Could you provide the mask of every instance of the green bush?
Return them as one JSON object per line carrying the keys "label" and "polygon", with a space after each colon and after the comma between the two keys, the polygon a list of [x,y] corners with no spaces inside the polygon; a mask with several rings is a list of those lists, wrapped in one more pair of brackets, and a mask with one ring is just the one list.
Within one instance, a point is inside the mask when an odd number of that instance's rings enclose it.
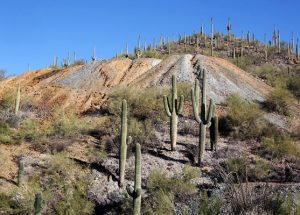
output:
{"label": "green bush", "polygon": [[216,215],[221,214],[221,210],[222,204],[221,199],[215,196],[209,198],[206,191],[202,191],[204,192],[201,192],[198,201],[198,215]]}
{"label": "green bush", "polygon": [[244,155],[240,155],[242,156],[237,156],[230,158],[225,161],[226,169],[228,173],[233,173],[233,176],[237,179],[241,180],[258,181],[263,179],[268,176],[269,173],[271,169],[271,167],[268,162],[262,159],[258,158],[257,158],[253,161],[250,162],[246,156]]}
{"label": "green bush", "polygon": [[11,129],[7,123],[0,121],[0,143],[7,144],[15,144],[16,142],[14,138],[12,137],[13,135],[13,133]]}
{"label": "green bush", "polygon": [[172,177],[167,177],[165,173],[161,170],[154,170],[148,178],[147,185],[147,191],[149,192],[149,196],[145,201],[145,214],[162,214],[160,215],[167,214],[173,214],[175,209],[174,204],[178,197],[177,201],[183,203],[180,199],[180,197],[187,195],[195,194],[197,191],[196,185],[192,183],[192,179],[200,176],[200,173],[198,169],[190,166],[185,166],[181,174],[176,174]]}
{"label": "green bush", "polygon": [[69,159],[65,154],[60,153],[53,155],[50,161],[47,165],[47,169],[45,169],[40,173],[36,173],[31,179],[30,187],[39,187],[39,190],[42,190],[45,203],[43,209],[45,214],[62,214],[93,214],[94,204],[88,200],[87,192],[91,177],[89,169],[82,168]]}
{"label": "green bush", "polygon": [[294,94],[295,98],[296,96],[299,100],[300,98],[300,77],[293,77],[291,78],[290,78],[288,82],[288,87],[287,85],[288,89]]}
{"label": "green bush", "polygon": [[12,109],[14,107],[16,95],[16,94],[17,93],[12,90],[4,92],[3,91],[2,98],[0,100],[0,108],[5,110]]}
{"label": "green bush", "polygon": [[269,64],[265,64],[255,69],[253,72],[254,75],[257,76],[262,79],[266,80],[267,83],[272,86],[275,87],[275,86],[280,87],[284,87],[286,86],[287,76],[286,71],[283,71],[277,67],[272,66],[274,65]]}
{"label": "green bush", "polygon": [[224,127],[229,130],[232,137],[236,139],[246,139],[257,138],[261,136],[262,132],[266,125],[266,121],[262,119],[262,112],[257,104],[248,102],[239,95],[237,94],[232,94],[226,99],[226,103],[228,110],[227,114],[225,118],[225,123]]}
{"label": "green bush", "polygon": [[24,121],[23,121],[17,133],[17,138],[18,136],[19,141],[26,141],[31,142],[39,140],[42,136],[43,138],[43,133],[40,131],[39,126],[39,122],[35,119],[28,119]]}
{"label": "green bush", "polygon": [[276,88],[276,89],[269,93],[264,103],[265,108],[269,111],[274,112],[276,112],[280,114],[289,115],[290,113],[290,107],[292,103],[293,99],[293,95],[287,90],[283,88]]}
{"label": "green bush", "polygon": [[282,159],[284,157],[291,157],[289,156],[299,157],[300,153],[300,151],[299,147],[288,134],[275,134],[273,137],[269,138],[264,138],[262,141],[262,153],[264,154],[268,154],[272,156],[272,158],[278,159]]}
{"label": "green bush", "polygon": [[49,129],[49,134],[53,136],[63,137],[68,136],[72,137],[76,136],[81,133],[83,127],[84,129],[86,125],[85,123],[84,125],[83,121],[80,121],[80,120],[76,114],[66,114],[64,109],[60,108],[56,108],[53,112],[53,123]]}

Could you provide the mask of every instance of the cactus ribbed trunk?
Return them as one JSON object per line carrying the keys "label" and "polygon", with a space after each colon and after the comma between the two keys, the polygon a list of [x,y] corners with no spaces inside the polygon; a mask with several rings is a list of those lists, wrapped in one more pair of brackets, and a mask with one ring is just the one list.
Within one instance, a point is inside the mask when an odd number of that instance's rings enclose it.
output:
{"label": "cactus ribbed trunk", "polygon": [[177,130],[178,118],[175,111],[172,112],[171,123],[170,134],[171,144],[171,149],[172,151],[176,150],[177,134]]}
{"label": "cactus ribbed trunk", "polygon": [[42,194],[39,192],[40,193],[36,193],[35,197],[34,208],[34,215],[41,215],[42,213],[42,202],[43,202],[42,198]]}
{"label": "cactus ribbed trunk", "polygon": [[120,187],[123,186],[125,175],[126,158],[127,154],[127,142],[126,144],[127,136],[127,104],[126,100],[123,100],[122,103],[122,108],[121,127],[121,140],[119,164],[119,185]]}
{"label": "cactus ribbed trunk", "polygon": [[20,84],[18,84],[16,97],[15,106],[15,113],[16,115],[19,111],[20,103],[21,91]]}
{"label": "cactus ribbed trunk", "polygon": [[136,145],[135,160],[135,175],[134,186],[134,190],[136,193],[136,195],[133,202],[134,206],[134,215],[139,215],[141,210],[141,148],[140,144],[137,143]]}
{"label": "cactus ribbed trunk", "polygon": [[200,151],[199,149],[198,160],[198,164],[201,164],[203,161],[205,148],[206,136],[206,125],[202,123],[200,125],[200,138],[199,147]]}

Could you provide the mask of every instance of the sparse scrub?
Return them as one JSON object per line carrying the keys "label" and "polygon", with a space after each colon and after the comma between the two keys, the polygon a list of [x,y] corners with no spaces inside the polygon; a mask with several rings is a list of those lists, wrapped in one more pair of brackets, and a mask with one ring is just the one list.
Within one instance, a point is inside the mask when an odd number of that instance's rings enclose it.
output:
{"label": "sparse scrub", "polygon": [[228,111],[227,115],[223,121],[223,129],[229,129],[232,137],[238,139],[247,139],[256,138],[260,137],[267,123],[261,118],[262,112],[257,104],[249,102],[243,99],[240,95],[236,94],[231,94],[226,100],[226,104],[228,108]]}
{"label": "sparse scrub", "polygon": [[[195,178],[200,176],[200,172],[197,168],[189,166],[185,166],[181,174],[176,174],[172,177],[167,177],[165,173],[161,170],[154,170],[150,175],[148,179],[147,185],[147,189],[149,193],[149,197],[144,201],[146,201],[145,205],[146,211],[145,209],[145,214],[173,214],[175,209],[174,206],[175,201],[180,201],[181,198],[184,198],[184,196],[191,195],[196,193],[196,188],[194,184],[190,181]],[[160,204],[163,202],[165,204]]]}
{"label": "sparse scrub", "polygon": [[198,199],[198,203],[197,214],[200,215],[217,215],[221,214],[221,210],[222,204],[221,199],[216,196],[214,196],[208,197],[207,191],[202,191]]}
{"label": "sparse scrub", "polygon": [[281,159],[288,156],[288,157],[292,156],[296,158],[300,156],[300,149],[299,147],[288,134],[276,134],[272,137],[262,139],[262,148],[263,146],[262,152],[263,154],[267,154],[271,155],[272,159]]}
{"label": "sparse scrub", "polygon": [[264,101],[264,106],[268,111],[275,112],[280,113],[278,114],[290,115],[290,107],[292,103],[293,99],[293,95],[287,90],[283,88],[276,88],[276,89],[269,93],[267,97],[265,103]]}
{"label": "sparse scrub", "polygon": [[300,77],[293,77],[289,79],[288,84],[288,89],[293,93],[296,98],[298,98],[299,101],[300,97]]}
{"label": "sparse scrub", "polygon": [[34,187],[38,186],[43,192],[44,201],[43,212],[46,214],[51,214],[54,212],[58,214],[92,214],[93,210],[93,203],[88,200],[87,193],[88,186],[90,182],[90,173],[88,169],[82,168],[66,157],[66,155],[61,153],[53,155],[53,156],[48,164],[47,169],[43,170],[41,174],[35,174],[31,180],[31,186]]}
{"label": "sparse scrub", "polygon": [[244,155],[240,155],[242,156],[238,156],[227,159],[225,163],[227,172],[232,173],[236,180],[242,180],[257,181],[262,180],[267,177],[271,169],[269,163],[263,159],[257,158],[255,160],[251,161]]}

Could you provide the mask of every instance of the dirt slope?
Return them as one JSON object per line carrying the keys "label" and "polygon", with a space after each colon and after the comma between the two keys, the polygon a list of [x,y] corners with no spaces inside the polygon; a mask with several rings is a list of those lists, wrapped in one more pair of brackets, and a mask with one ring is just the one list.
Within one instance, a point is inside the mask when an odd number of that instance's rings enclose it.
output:
{"label": "dirt slope", "polygon": [[163,60],[148,58],[133,60],[123,58],[91,62],[83,66],[77,66],[61,70],[45,69],[29,72],[17,77],[13,77],[1,82],[0,89],[0,95],[7,90],[15,90],[17,84],[20,83],[22,87],[22,94],[32,98],[39,104],[48,107],[53,107],[57,105],[62,105],[66,107],[72,107],[84,111],[92,107],[97,107],[101,105],[107,93],[112,87],[124,85],[128,85],[134,87],[145,87],[153,85],[169,85],[171,75],[176,74],[178,81],[182,82],[184,81],[193,82],[197,74],[196,68],[199,64],[204,66],[209,71],[208,76],[208,96],[214,99],[218,103],[222,102],[230,93],[237,92],[249,100],[257,100],[262,101],[271,88],[263,82],[253,77],[244,71],[227,61],[219,58],[208,57],[201,55],[188,55],[173,55]]}

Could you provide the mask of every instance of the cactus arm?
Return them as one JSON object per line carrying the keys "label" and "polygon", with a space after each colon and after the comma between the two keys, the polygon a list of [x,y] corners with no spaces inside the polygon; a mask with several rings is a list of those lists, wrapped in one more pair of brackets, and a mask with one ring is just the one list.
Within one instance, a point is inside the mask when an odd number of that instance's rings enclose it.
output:
{"label": "cactus arm", "polygon": [[209,126],[210,126],[211,119],[213,115],[215,110],[215,106],[211,98],[210,101],[209,106],[208,113],[205,123],[206,124]]}
{"label": "cactus arm", "polygon": [[197,104],[197,101],[195,101],[195,93],[193,88],[191,91],[192,103],[193,107],[193,111],[195,119],[198,123],[201,123],[202,122],[199,116]]}
{"label": "cactus arm", "polygon": [[195,98],[196,102],[197,110],[199,110],[199,105],[200,91],[199,81],[197,78],[195,81],[195,89],[194,87],[195,93]]}
{"label": "cactus arm", "polygon": [[179,101],[176,99],[176,103],[175,101],[176,105],[176,111],[177,115],[181,114],[183,110],[184,97],[185,96],[181,95]]}
{"label": "cactus arm", "polygon": [[171,111],[172,113],[172,110],[170,106],[169,100],[167,96],[163,96],[164,107],[167,115],[169,116],[167,117],[171,117],[172,116]]}

